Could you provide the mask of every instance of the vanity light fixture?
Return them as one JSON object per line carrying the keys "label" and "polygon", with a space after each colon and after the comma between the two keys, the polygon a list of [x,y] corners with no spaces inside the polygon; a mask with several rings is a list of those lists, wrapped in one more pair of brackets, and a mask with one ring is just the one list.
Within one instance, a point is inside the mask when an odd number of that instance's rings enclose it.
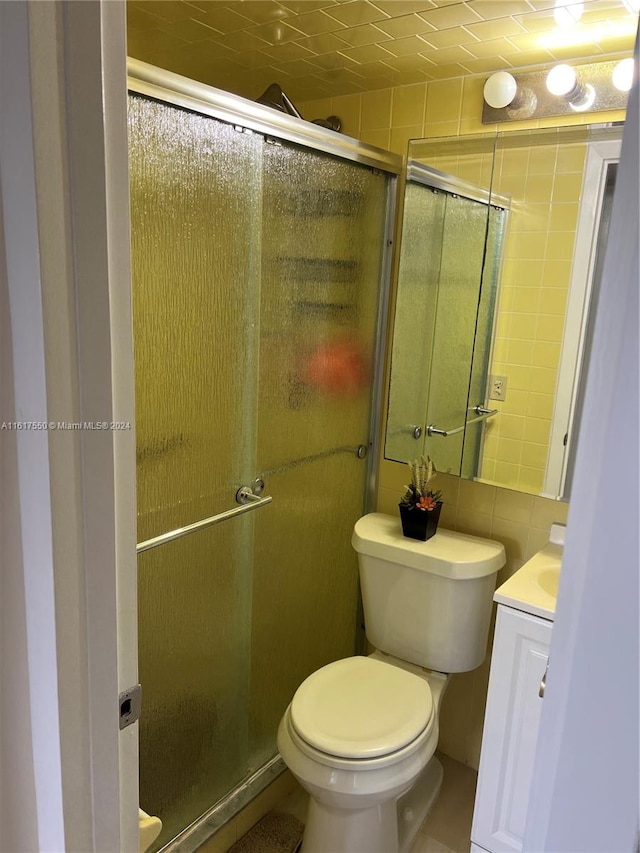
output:
{"label": "vanity light fixture", "polygon": [[490,76],[485,83],[482,122],[488,124],[518,120],[526,120],[581,113],[625,109],[633,75],[633,59],[579,65],[559,64],[549,69],[520,74],[501,71]]}

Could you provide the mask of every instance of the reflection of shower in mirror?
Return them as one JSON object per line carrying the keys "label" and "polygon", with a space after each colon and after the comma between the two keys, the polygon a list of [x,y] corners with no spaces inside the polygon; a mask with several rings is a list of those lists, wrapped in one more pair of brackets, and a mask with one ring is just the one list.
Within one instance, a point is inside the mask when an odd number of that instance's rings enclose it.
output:
{"label": "reflection of shower in mirror", "polygon": [[[415,141],[410,142],[396,302],[385,457],[402,462],[428,452],[440,470],[526,492],[566,498],[570,491],[571,465],[581,408],[581,389],[588,358],[611,197],[622,127],[587,126]],[[506,378],[504,398],[491,393],[490,377]]]}
{"label": "reflection of shower in mirror", "polygon": [[432,455],[439,470],[472,478],[480,474],[482,424],[497,411],[486,406],[491,333],[494,321],[498,268],[509,203],[507,198],[491,199],[488,190],[413,162],[408,168],[394,334],[386,454],[388,458],[407,459],[419,454]]}

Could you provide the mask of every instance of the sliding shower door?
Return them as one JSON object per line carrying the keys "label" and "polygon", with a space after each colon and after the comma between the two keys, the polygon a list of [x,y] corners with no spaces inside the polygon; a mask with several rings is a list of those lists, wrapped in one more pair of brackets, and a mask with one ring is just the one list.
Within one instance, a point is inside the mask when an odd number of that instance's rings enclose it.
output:
{"label": "sliding shower door", "polygon": [[[495,292],[490,299],[483,294],[481,286],[488,212],[487,204],[410,179],[406,185],[392,361],[386,456],[401,461],[411,460],[425,453],[434,460],[437,470],[459,475],[461,471],[465,430],[468,414],[471,372],[477,322],[491,324]],[[484,391],[474,406],[484,398]],[[478,375],[475,385],[483,380]]]}
{"label": "sliding shower door", "polygon": [[140,675],[144,699],[140,730],[140,805],[164,820],[157,850],[205,813],[275,755],[277,724],[299,683],[324,663],[355,653],[357,618],[357,561],[350,545],[351,528],[364,509],[368,470],[366,453],[371,441],[371,403],[384,249],[389,175],[168,104],[130,96],[130,151],[137,413],[139,541],[152,539],[233,508],[237,489],[261,477],[272,503],[141,552],[139,556]]}
{"label": "sliding shower door", "polygon": [[[260,283],[261,203],[261,139],[205,117],[132,96],[129,105],[137,455],[138,541],[144,541],[234,507],[236,490],[255,476],[256,410],[254,368],[257,356]],[[164,827],[160,841],[168,841],[228,791],[228,779],[243,778],[248,760],[248,716],[253,518],[247,515],[148,550],[139,555],[139,662],[144,701],[140,727],[140,802],[143,809],[161,817]]]}
{"label": "sliding shower door", "polygon": [[355,650],[358,585],[357,559],[350,543],[353,524],[363,511],[368,466],[361,457],[369,444],[370,410],[388,177],[348,162],[292,146],[267,145],[264,154],[264,190],[263,261],[258,421],[258,460],[273,506],[256,518],[251,661],[251,762],[255,768],[274,753],[277,725],[297,686],[314,670]]}
{"label": "sliding shower door", "polygon": [[386,446],[386,456],[399,461],[408,461],[420,456],[424,448],[424,436],[438,302],[439,284],[447,195],[408,180],[405,190],[395,322],[397,333],[393,335],[392,370],[390,382]]}
{"label": "sliding shower door", "polygon": [[[435,315],[426,422],[425,452],[435,461],[437,469],[459,475],[461,471],[464,435],[468,414],[470,379],[481,285],[487,223],[487,205],[453,194],[447,194],[444,215],[436,316]],[[437,434],[429,435],[429,426],[448,432],[446,437]]]}
{"label": "sliding shower door", "polygon": [[474,407],[484,407],[487,401],[491,348],[494,332],[495,312],[497,301],[500,266],[508,213],[507,208],[488,206],[487,235],[482,271],[472,358],[471,375],[469,386],[468,423],[465,431],[461,473],[461,478],[472,479],[481,475],[481,456],[487,420],[475,420]]}

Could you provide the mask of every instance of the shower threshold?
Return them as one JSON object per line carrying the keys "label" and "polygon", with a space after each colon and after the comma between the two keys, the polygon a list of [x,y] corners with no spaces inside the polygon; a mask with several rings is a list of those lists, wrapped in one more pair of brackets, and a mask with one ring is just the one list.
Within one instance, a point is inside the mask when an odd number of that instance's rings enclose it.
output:
{"label": "shower threshold", "polygon": [[276,756],[240,783],[230,792],[162,848],[158,853],[193,853],[230,821],[247,805],[287,769],[280,755]]}

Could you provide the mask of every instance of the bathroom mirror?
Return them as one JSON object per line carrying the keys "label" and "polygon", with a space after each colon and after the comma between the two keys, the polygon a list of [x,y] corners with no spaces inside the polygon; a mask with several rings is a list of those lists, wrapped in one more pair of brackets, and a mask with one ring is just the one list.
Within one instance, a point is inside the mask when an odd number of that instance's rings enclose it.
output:
{"label": "bathroom mirror", "polygon": [[440,470],[487,483],[555,498],[568,498],[584,381],[623,126],[602,125],[502,132],[498,134],[411,141],[405,193],[394,326],[385,458],[403,462],[428,453]]}

